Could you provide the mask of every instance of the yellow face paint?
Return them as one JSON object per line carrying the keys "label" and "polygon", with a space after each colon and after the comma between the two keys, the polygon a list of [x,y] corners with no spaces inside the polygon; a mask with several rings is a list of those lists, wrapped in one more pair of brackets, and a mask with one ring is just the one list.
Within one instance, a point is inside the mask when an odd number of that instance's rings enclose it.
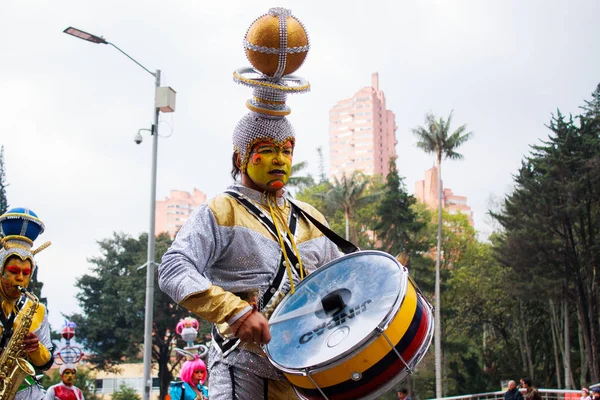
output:
{"label": "yellow face paint", "polygon": [[66,369],[61,376],[61,379],[64,384],[69,386],[73,384],[75,380],[76,376],[76,371],[74,370]]}
{"label": "yellow face paint", "polygon": [[2,287],[2,293],[11,299],[15,299],[19,298],[21,294],[15,286],[20,286],[24,288],[27,288],[30,282],[32,270],[32,266],[30,260],[22,260],[17,257],[10,257],[3,268],[2,275],[0,279]]}
{"label": "yellow face paint", "polygon": [[251,179],[260,189],[268,191],[276,191],[283,188],[288,181],[291,173],[293,150],[293,144],[289,141],[282,147],[271,142],[265,141],[257,144],[252,148],[246,169],[248,175]]}

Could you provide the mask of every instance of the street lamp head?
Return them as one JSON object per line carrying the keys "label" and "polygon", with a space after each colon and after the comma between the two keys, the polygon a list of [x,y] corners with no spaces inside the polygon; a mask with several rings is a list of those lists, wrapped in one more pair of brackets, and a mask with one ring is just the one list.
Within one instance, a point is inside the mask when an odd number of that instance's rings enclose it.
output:
{"label": "street lamp head", "polygon": [[71,27],[67,27],[63,32],[76,37],[93,43],[102,44],[108,44],[108,42],[103,38],[80,30],[76,28]]}

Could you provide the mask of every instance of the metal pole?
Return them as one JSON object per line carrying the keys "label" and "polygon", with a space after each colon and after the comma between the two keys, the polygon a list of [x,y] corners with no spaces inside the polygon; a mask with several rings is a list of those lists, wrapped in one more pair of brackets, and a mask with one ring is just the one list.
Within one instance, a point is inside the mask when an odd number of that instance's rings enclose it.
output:
{"label": "metal pole", "polygon": [[[152,371],[152,353],[153,345],[152,341],[153,323],[154,272],[155,262],[155,211],[156,197],[157,163],[158,129],[159,110],[156,106],[156,91],[155,89],[154,116],[154,123],[152,129],[152,156],[151,179],[150,202],[150,211],[148,241],[146,287],[145,312],[144,346],[143,363],[144,368],[143,375],[144,390],[143,395],[143,400],[149,400],[152,387],[151,369]],[[155,77],[155,87],[159,89],[161,80],[161,74],[160,70],[156,70]]]}
{"label": "metal pole", "polygon": [[436,262],[435,271],[435,310],[434,323],[435,327],[434,332],[434,348],[435,370],[436,394],[436,398],[442,398],[442,364],[441,337],[441,301],[440,278],[441,240],[442,242],[442,218],[443,214],[442,209],[442,201],[443,195],[441,173],[441,158],[438,158],[438,221],[437,244]]}

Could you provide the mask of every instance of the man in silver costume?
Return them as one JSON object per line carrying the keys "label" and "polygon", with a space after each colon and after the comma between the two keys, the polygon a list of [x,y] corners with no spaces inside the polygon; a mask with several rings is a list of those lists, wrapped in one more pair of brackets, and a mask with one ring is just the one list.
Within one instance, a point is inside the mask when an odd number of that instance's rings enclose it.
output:
{"label": "man in silver costume", "polygon": [[[0,353],[6,350],[15,331],[21,322],[20,313],[25,307],[30,307],[31,301],[18,290],[17,286],[27,288],[37,266],[34,260],[34,255],[48,246],[49,241],[36,249],[32,249],[33,242],[44,229],[44,225],[34,212],[26,208],[15,208],[0,216],[0,347]],[[24,351],[25,359],[39,372],[49,369],[53,365],[52,345],[48,320],[45,306],[40,303],[33,315],[29,329],[22,342],[21,347]],[[20,386],[15,396],[15,400],[40,400],[45,397],[41,387],[34,377],[28,375]]]}
{"label": "man in silver costume", "polygon": [[[260,346],[270,341],[268,317],[283,297],[308,274],[341,255],[339,249],[300,213],[286,197],[284,187],[290,176],[295,138],[294,129],[285,117],[290,111],[285,102],[287,93],[304,92],[311,86],[303,79],[289,74],[301,65],[308,50],[308,37],[302,24],[286,9],[274,8],[254,22],[246,34],[245,46],[247,56],[254,67],[235,70],[234,81],[254,88],[254,97],[246,103],[250,112],[239,121],[233,133],[233,176],[241,175],[241,181],[197,209],[181,229],[172,245],[163,257],[158,271],[160,288],[181,305],[199,317],[214,323],[213,342],[209,355],[209,393],[211,400],[252,399],[297,399],[293,389],[282,373],[273,367]],[[307,203],[293,202],[320,222],[326,224],[324,216]],[[268,48],[268,44],[278,42],[280,46]]]}

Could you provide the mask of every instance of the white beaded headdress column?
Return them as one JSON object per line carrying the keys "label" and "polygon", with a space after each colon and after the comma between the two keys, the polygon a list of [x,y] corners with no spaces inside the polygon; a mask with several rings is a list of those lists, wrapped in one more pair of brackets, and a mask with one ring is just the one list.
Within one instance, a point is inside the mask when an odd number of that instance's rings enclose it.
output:
{"label": "white beaded headdress column", "polygon": [[261,16],[252,23],[244,38],[244,46],[247,57],[253,67],[238,68],[234,73],[234,81],[253,88],[253,97],[247,101],[246,105],[250,112],[239,121],[233,133],[233,149],[240,154],[242,170],[245,169],[252,146],[263,139],[284,145],[287,141],[296,141],[294,129],[285,117],[292,111],[285,103],[288,93],[302,93],[310,90],[310,84],[303,78],[291,74],[302,65],[309,49],[309,40],[307,32],[301,22],[291,14],[291,11],[283,8],[271,8],[268,13]]}

